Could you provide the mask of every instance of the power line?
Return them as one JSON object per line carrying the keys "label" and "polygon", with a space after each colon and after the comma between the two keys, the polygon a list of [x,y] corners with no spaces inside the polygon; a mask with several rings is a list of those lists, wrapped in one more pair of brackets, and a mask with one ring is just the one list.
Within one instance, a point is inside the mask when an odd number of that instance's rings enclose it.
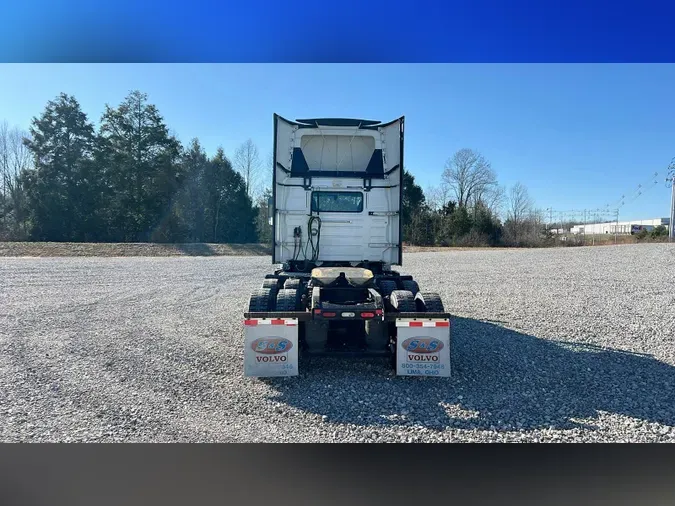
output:
{"label": "power line", "polygon": [[602,217],[613,216],[618,222],[618,216],[619,210],[627,204],[630,204],[654,188],[658,183],[658,172],[654,172],[651,183],[639,184],[629,194],[628,201],[626,193],[622,194],[621,197],[609,203],[602,207],[581,210],[577,209],[567,210],[554,210],[552,207],[548,208],[550,220],[553,221],[553,215],[559,216],[561,221],[565,218],[573,218],[577,221],[582,220],[585,224],[591,215],[595,219]]}

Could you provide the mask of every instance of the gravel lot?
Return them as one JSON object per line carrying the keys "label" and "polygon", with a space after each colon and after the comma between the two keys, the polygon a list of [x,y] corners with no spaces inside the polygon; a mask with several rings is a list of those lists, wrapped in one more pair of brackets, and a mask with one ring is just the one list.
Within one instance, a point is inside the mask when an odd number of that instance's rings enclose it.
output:
{"label": "gravel lot", "polygon": [[242,315],[249,293],[271,269],[269,257],[79,258],[0,258],[0,441],[217,441],[221,442],[440,441],[675,441],[675,246],[664,244],[534,250],[481,250],[407,254],[401,271],[415,275],[423,289],[439,291],[453,315],[454,378],[395,378],[384,361],[346,361],[316,358],[303,363],[298,379],[261,380],[242,377]]}

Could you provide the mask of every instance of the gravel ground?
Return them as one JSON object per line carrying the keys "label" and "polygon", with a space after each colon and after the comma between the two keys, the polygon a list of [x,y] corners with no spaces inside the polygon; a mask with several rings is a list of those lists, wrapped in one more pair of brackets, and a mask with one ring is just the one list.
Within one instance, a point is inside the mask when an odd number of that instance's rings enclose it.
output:
{"label": "gravel ground", "polygon": [[395,378],[384,361],[339,361],[315,358],[302,364],[300,377],[272,381],[242,377],[242,315],[249,293],[271,269],[269,257],[79,258],[0,258],[0,441],[217,441],[221,442],[442,441],[592,441],[673,442],[675,433],[675,246],[664,244],[534,250],[488,250],[406,254],[402,272],[413,274],[423,288],[440,292],[453,316],[454,378]]}

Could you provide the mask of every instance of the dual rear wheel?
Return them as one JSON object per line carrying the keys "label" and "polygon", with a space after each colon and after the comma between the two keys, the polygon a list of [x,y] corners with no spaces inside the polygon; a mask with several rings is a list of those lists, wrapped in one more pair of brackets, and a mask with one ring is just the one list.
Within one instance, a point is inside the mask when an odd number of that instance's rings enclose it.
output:
{"label": "dual rear wheel", "polygon": [[[404,289],[398,289],[397,283],[392,280],[384,280],[379,283],[380,292],[390,310],[400,313],[444,313],[445,309],[439,294],[434,292],[421,291],[417,282],[413,280],[402,280],[400,284]],[[391,351],[391,366],[396,369],[396,337],[390,339],[389,335],[396,336],[396,330],[393,323],[382,322],[383,334],[373,343],[380,349],[388,347]]]}
{"label": "dual rear wheel", "polygon": [[300,280],[295,278],[289,278],[281,286],[277,278],[267,278],[263,282],[261,287],[252,293],[249,299],[248,312],[291,312],[299,310],[299,306],[302,292],[302,285]]}

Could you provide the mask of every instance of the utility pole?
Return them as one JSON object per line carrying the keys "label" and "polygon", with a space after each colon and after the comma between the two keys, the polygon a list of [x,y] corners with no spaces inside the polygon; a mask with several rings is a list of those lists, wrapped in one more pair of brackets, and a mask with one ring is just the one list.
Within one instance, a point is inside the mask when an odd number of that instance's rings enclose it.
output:
{"label": "utility pole", "polygon": [[584,216],[584,237],[583,235],[584,246],[586,243],[586,235],[587,229],[586,231],[587,225],[587,219],[586,210],[585,208],[583,212]]}
{"label": "utility pole", "polygon": [[550,218],[551,227],[553,224],[553,212],[552,208],[553,207],[549,208]]}
{"label": "utility pole", "polygon": [[668,168],[668,173],[670,177],[665,180],[670,182],[671,190],[671,207],[670,211],[669,234],[669,241],[671,242],[675,241],[675,157],[671,162]]}

